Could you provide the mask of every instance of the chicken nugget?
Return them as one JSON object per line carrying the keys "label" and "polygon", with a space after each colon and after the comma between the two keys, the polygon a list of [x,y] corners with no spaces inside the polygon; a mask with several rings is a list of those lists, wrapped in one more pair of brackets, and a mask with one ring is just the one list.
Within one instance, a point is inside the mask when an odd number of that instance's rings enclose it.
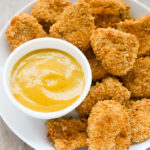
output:
{"label": "chicken nugget", "polygon": [[112,74],[113,75],[121,76],[127,74],[127,73],[133,66],[137,57],[138,50],[139,46],[139,43],[137,39],[134,35],[123,32],[110,28],[105,29],[100,28],[96,30],[95,30],[92,35],[91,38],[91,43],[92,47],[97,59],[98,60],[102,61],[102,65],[106,71]]}
{"label": "chicken nugget", "polygon": [[65,9],[63,13],[57,22],[51,27],[50,32],[50,37],[59,38],[68,41],[76,46],[83,51],[84,51],[90,48],[90,37],[92,33],[92,32],[95,28],[94,21],[94,19],[91,13],[91,11],[88,4],[84,2],[78,2]]}
{"label": "chicken nugget", "polygon": [[131,139],[132,143],[137,143],[142,142],[149,138],[150,138],[150,99],[141,99],[143,100],[134,101],[130,101],[129,106],[128,104],[129,109],[128,110],[130,118],[131,132]]}
{"label": "chicken nugget", "polygon": [[85,53],[84,53],[88,60],[91,67],[92,73],[92,79],[93,81],[100,80],[107,76],[108,74],[104,69],[101,62],[102,61],[96,60],[95,54],[94,56],[92,49],[88,49],[90,50],[85,51]]}
{"label": "chicken nugget", "polygon": [[119,12],[120,14],[120,11],[125,10],[128,8],[129,10],[130,6],[126,4],[123,0],[77,0],[79,1],[83,1],[87,2],[90,6],[92,11],[92,14],[95,15],[104,14],[102,13],[107,14],[118,15]]}
{"label": "chicken nugget", "polygon": [[138,57],[145,56],[146,56],[150,55],[150,15],[146,16],[142,18],[139,18],[135,20],[136,19],[131,20],[127,20],[123,22],[117,24],[117,28],[122,31],[133,34],[136,36],[139,41],[140,45],[138,53]]}
{"label": "chicken nugget", "polygon": [[78,119],[68,118],[70,119],[64,118],[58,118],[60,119],[55,119],[49,120],[46,124],[48,131],[48,136],[54,146],[55,146],[56,150],[73,150],[77,148],[87,146],[86,139],[87,141],[87,135],[86,131],[87,125],[87,120],[85,119]]}
{"label": "chicken nugget", "polygon": [[90,115],[88,121],[88,126],[87,130],[89,139],[87,140],[89,148],[88,150],[126,150],[129,148],[130,144],[130,133],[131,135],[129,120],[128,114],[124,108],[118,102],[111,100],[107,100],[103,101],[100,101],[93,107]]}
{"label": "chicken nugget", "polygon": [[34,17],[30,15],[24,13],[20,13],[19,15],[14,17],[11,21],[10,25],[6,32],[6,37],[8,41],[11,45],[11,49],[13,50],[17,48],[17,47],[30,40],[37,38],[46,37],[47,35],[45,31],[44,31],[42,27]]}
{"label": "chicken nugget", "polygon": [[124,21],[126,19],[130,19],[131,17],[129,12],[130,6],[125,3],[124,1],[120,0],[78,0],[81,1],[85,1],[90,5],[92,12],[92,13],[95,18],[95,23],[96,27],[106,28],[109,27],[115,27],[116,23],[121,22],[119,21]]}
{"label": "chicken nugget", "polygon": [[94,16],[95,20],[95,24],[97,28],[107,28],[109,27],[116,28],[116,24],[119,22],[123,21],[127,19],[127,20],[132,18],[130,17],[132,16],[130,16],[128,11],[126,12],[122,12],[124,13],[114,16],[116,15],[109,15],[111,14],[103,15],[96,15]]}
{"label": "chicken nugget", "polygon": [[38,0],[38,2],[34,5],[32,10],[32,14],[39,22],[39,23],[43,25],[44,28],[48,33],[49,31],[50,26],[56,22],[65,8],[71,5],[72,5],[69,1],[65,0]]}
{"label": "chicken nugget", "polygon": [[107,78],[102,80],[102,83],[97,82],[96,85],[92,86],[87,96],[83,102],[78,106],[76,110],[80,113],[81,116],[87,117],[90,113],[92,108],[98,101],[102,101],[107,99],[114,100],[121,103],[123,105],[127,103],[130,97],[130,93],[127,88],[124,87],[121,82],[120,83],[117,79],[110,77]]}
{"label": "chicken nugget", "polygon": [[142,57],[137,59],[133,67],[127,74],[128,75],[122,76],[122,80],[124,84],[131,92],[132,97],[137,98],[150,98],[150,57],[149,56],[145,57]]}

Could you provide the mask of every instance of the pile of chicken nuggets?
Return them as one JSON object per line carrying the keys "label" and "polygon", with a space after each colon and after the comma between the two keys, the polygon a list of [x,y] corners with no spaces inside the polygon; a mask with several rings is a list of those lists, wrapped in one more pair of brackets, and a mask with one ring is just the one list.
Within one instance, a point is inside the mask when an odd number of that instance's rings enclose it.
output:
{"label": "pile of chicken nuggets", "polygon": [[48,130],[48,137],[56,149],[57,150],[74,150],[80,147],[88,146],[88,150],[127,150],[131,144],[142,142],[150,138],[150,15],[139,18],[132,18],[130,12],[130,6],[121,0],[79,0],[73,4],[66,0],[38,0],[34,6],[30,14],[22,13],[12,19],[9,27],[6,32],[6,36],[12,50],[24,43],[35,38],[50,37],[59,38],[68,41],[78,47],[86,56],[91,66],[92,72],[92,78],[93,82],[90,91],[85,99],[76,109],[80,116],[79,118],[60,118],[47,121],[46,125]]}

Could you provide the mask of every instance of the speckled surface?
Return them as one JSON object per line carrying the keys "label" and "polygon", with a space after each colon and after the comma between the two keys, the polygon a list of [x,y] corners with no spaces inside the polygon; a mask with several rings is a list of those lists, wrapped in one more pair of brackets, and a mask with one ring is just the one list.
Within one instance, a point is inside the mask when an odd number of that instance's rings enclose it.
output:
{"label": "speckled surface", "polygon": [[[0,119],[0,150],[34,150],[31,148],[14,135],[5,124],[1,118]],[[0,0],[0,31],[5,24],[19,9],[23,7],[27,4],[33,0]],[[148,6],[150,7],[150,0],[138,0],[144,3]]]}

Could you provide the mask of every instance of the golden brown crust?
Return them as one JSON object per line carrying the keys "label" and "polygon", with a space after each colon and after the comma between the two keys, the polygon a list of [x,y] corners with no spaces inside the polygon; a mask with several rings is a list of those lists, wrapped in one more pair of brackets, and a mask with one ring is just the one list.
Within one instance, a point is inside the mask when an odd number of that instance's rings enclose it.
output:
{"label": "golden brown crust", "polygon": [[8,41],[11,45],[11,49],[13,50],[24,43],[28,41],[36,38],[45,37],[47,36],[46,32],[44,31],[42,27],[34,17],[30,15],[24,13],[20,13],[19,15],[14,17],[11,21],[10,25],[6,32],[6,37]]}
{"label": "golden brown crust", "polygon": [[89,139],[87,140],[89,148],[88,150],[126,150],[129,148],[130,144],[130,136],[131,132],[130,129],[129,118],[127,113],[125,109],[119,103],[112,100],[107,100],[103,101],[100,101],[93,107],[90,115],[88,121],[88,126],[87,130]]}
{"label": "golden brown crust", "polygon": [[102,101],[107,99],[114,100],[121,103],[122,104],[126,104],[130,97],[130,93],[118,80],[114,78],[109,77],[105,79],[103,79],[102,83],[97,82],[96,85],[92,86],[89,92],[89,93],[83,102],[77,107],[77,111],[79,112],[81,116],[83,116],[87,117],[90,113],[92,108],[98,101]]}
{"label": "golden brown crust", "polygon": [[119,12],[120,14],[120,11],[125,10],[130,8],[131,7],[124,2],[125,1],[119,0],[77,0],[79,1],[83,1],[87,2],[90,6],[92,11],[92,14],[96,15],[103,14],[107,14],[118,15]]}
{"label": "golden brown crust", "polygon": [[49,32],[49,29],[50,25],[54,24],[57,21],[61,14],[64,10],[67,7],[71,5],[72,5],[69,1],[65,0],[38,0],[38,2],[34,5],[32,10],[32,14],[39,22],[40,23],[45,26],[43,27],[46,28]]}
{"label": "golden brown crust", "polygon": [[97,28],[106,28],[110,27],[115,28],[117,23],[122,21],[131,19],[130,12],[129,14],[128,10],[126,11],[121,12],[123,13],[119,12],[121,13],[117,15],[112,15],[108,14],[104,15],[96,15],[94,16],[95,20],[95,24]]}
{"label": "golden brown crust", "polygon": [[138,54],[138,57],[145,56],[146,56],[150,55],[150,15],[146,16],[142,18],[139,18],[135,20],[136,19],[131,20],[127,20],[123,22],[119,23],[118,22],[117,28],[122,31],[133,34],[137,37],[138,41],[139,39],[140,46]]}
{"label": "golden brown crust", "polygon": [[48,130],[48,136],[54,146],[55,146],[56,150],[73,150],[77,148],[87,146],[86,142],[87,138],[86,127],[87,129],[87,120],[85,119],[77,119],[69,118],[71,119],[64,118],[60,118],[58,119],[54,119],[47,121],[46,125]]}
{"label": "golden brown crust", "polygon": [[134,101],[130,101],[129,106],[128,104],[129,110],[128,108],[130,118],[131,130],[131,137],[132,143],[137,143],[142,142],[149,138],[150,138],[150,99],[141,99],[143,100]]}
{"label": "golden brown crust", "polygon": [[49,36],[51,37],[58,38],[68,41],[76,46],[83,51],[87,50],[90,46],[90,36],[95,28],[94,23],[94,18],[93,18],[88,4],[83,2],[84,3],[81,3],[77,2],[71,6],[65,9],[65,10],[57,22],[51,27]]}
{"label": "golden brown crust", "polygon": [[[92,13],[95,18],[95,23],[96,27],[106,28],[109,27],[115,27],[116,23],[123,21],[127,19],[130,19],[131,17],[129,12],[130,6],[126,4],[126,3],[121,0],[84,0],[90,5],[92,12]],[[83,0],[79,0],[79,1],[83,1]]]}
{"label": "golden brown crust", "polygon": [[146,56],[148,57],[142,57],[137,59],[133,67],[133,69],[127,73],[128,74],[124,76],[123,75],[122,80],[124,84],[131,92],[132,97],[139,98],[144,98],[142,97],[149,98],[150,98],[150,57]]}
{"label": "golden brown crust", "polygon": [[90,50],[85,51],[85,53],[84,53],[86,56],[88,60],[91,67],[92,73],[92,79],[93,81],[100,80],[107,76],[108,74],[104,69],[102,66],[102,65],[101,61],[96,60],[96,58],[94,54],[93,53],[92,49],[88,49]]}
{"label": "golden brown crust", "polygon": [[112,74],[113,75],[121,76],[127,74],[127,73],[133,66],[137,57],[138,50],[139,46],[139,43],[134,35],[133,35],[126,33],[110,28],[104,29],[100,28],[96,30],[95,30],[92,35],[91,38],[91,43],[92,47],[97,59],[98,60],[102,61],[102,65],[106,71]]}

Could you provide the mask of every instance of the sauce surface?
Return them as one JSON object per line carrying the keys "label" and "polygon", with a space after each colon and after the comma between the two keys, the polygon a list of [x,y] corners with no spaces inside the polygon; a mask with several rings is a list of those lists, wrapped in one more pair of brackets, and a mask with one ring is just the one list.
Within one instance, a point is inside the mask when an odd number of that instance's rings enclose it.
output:
{"label": "sauce surface", "polygon": [[83,91],[85,84],[85,78],[84,73],[81,66],[73,57],[66,53],[58,50],[52,49],[44,49],[40,50],[37,50],[26,55],[19,60],[14,67],[11,74],[10,83],[10,89],[12,93],[16,100],[26,107],[39,112],[52,112],[61,110],[66,108],[74,103],[81,95]]}

